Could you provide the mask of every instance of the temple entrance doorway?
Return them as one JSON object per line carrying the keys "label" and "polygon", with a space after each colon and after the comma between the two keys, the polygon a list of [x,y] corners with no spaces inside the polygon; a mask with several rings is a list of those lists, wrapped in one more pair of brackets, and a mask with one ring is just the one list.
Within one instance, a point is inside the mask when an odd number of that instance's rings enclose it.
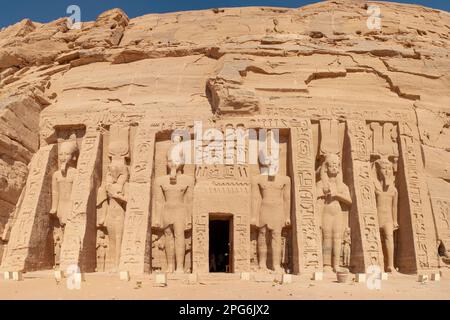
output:
{"label": "temple entrance doorway", "polygon": [[233,251],[232,248],[233,216],[229,214],[210,214],[209,219],[209,271],[213,273],[229,273],[233,272],[232,267],[232,262],[233,260],[231,255]]}

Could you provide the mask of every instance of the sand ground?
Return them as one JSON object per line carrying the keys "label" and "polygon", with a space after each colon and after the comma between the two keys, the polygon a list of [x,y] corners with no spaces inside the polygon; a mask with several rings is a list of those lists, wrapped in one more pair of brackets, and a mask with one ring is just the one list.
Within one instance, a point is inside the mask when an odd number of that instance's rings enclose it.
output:
{"label": "sand ground", "polygon": [[69,299],[90,299],[112,300],[129,299],[161,300],[198,299],[211,300],[250,299],[248,300],[278,299],[346,299],[450,299],[450,277],[444,277],[438,282],[430,281],[423,283],[417,282],[417,276],[408,276],[404,275],[392,276],[386,281],[382,281],[380,290],[370,290],[365,283],[356,283],[352,281],[345,283],[338,283],[333,274],[325,274],[323,281],[312,281],[306,276],[295,276],[291,284],[282,284],[275,282],[264,282],[239,280],[239,275],[219,275],[200,277],[198,284],[188,284],[187,279],[169,280],[167,287],[156,287],[152,276],[133,278],[128,282],[120,280],[117,274],[87,274],[79,289],[68,289],[66,281],[56,282],[52,271],[24,274],[24,281],[0,280],[0,299],[50,299],[54,300]]}

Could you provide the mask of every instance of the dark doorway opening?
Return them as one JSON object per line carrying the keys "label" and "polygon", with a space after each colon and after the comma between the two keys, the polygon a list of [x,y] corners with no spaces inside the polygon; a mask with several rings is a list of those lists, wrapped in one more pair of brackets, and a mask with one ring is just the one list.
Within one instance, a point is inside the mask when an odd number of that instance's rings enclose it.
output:
{"label": "dark doorway opening", "polygon": [[231,255],[232,249],[231,251],[232,242],[231,244],[232,220],[232,216],[225,216],[211,215],[209,221],[209,272],[232,272],[231,261],[232,263]]}

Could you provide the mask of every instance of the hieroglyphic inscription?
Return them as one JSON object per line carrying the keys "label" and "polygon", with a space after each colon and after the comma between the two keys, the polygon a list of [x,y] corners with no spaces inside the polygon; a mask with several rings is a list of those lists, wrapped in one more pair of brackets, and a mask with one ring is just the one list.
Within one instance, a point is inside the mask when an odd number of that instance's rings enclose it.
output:
{"label": "hieroglyphic inscription", "polygon": [[150,272],[151,244],[150,209],[151,203],[151,182],[153,169],[155,146],[155,131],[144,126],[139,126],[134,141],[134,154],[130,172],[129,193],[129,197],[125,217],[125,221],[119,269],[125,271],[135,274],[141,274],[145,272]]}
{"label": "hieroglyphic inscription", "polygon": [[67,220],[61,251],[61,267],[64,271],[69,265],[78,265],[83,272],[95,271],[96,251],[96,220],[95,201],[98,179],[96,172],[101,156],[100,148],[101,146],[101,134],[92,128],[88,130],[83,140],[79,159],[77,167],[77,173],[74,181],[71,198],[72,206],[72,211]]}
{"label": "hieroglyphic inscription", "polygon": [[248,211],[243,213],[239,213],[234,216],[234,227],[233,232],[235,236],[234,251],[233,255],[234,261],[234,268],[233,272],[242,272],[249,271],[250,263],[250,253],[249,249],[250,233],[248,217]]}
{"label": "hieroglyphic inscription", "polygon": [[448,198],[431,197],[431,202],[435,220],[435,224],[437,231],[438,239],[443,243],[446,250],[449,251],[450,249],[450,194]]}
{"label": "hieroglyphic inscription", "polygon": [[431,210],[428,198],[428,193],[423,174],[423,168],[421,164],[420,151],[417,128],[412,129],[410,124],[406,122],[399,123],[400,139],[401,156],[403,163],[408,199],[409,209],[414,237],[414,245],[417,271],[433,268],[436,268],[438,264],[437,255],[435,254],[436,248],[436,242],[435,233],[432,226],[432,221]]}
{"label": "hieroglyphic inscription", "polygon": [[348,120],[359,120],[390,121],[394,120],[399,121],[415,121],[415,115],[410,110],[380,109],[369,108],[365,109],[358,105],[357,107],[345,106],[328,107],[312,106],[308,106],[302,107],[298,106],[292,107],[267,107],[263,115],[273,117],[306,117],[314,120],[327,119],[340,119],[344,118]]}
{"label": "hieroglyphic inscription", "polygon": [[294,255],[294,273],[317,270],[322,268],[322,258],[320,232],[315,210],[315,169],[313,141],[311,123],[308,119],[305,119],[296,121],[298,126],[291,129],[291,142],[293,158],[292,160],[295,209],[295,219],[296,223],[294,232],[296,232],[296,243],[294,243],[294,252],[299,253]]}
{"label": "hieroglyphic inscription", "polygon": [[193,242],[192,246],[193,250],[193,272],[209,272],[209,255],[208,251],[209,243],[209,212],[202,210],[200,202],[198,198],[194,197],[194,204],[193,227]]}
{"label": "hieroglyphic inscription", "polygon": [[359,226],[361,237],[354,237],[351,241],[361,241],[358,247],[362,248],[362,252],[354,253],[357,263],[353,266],[358,273],[365,273],[368,266],[373,265],[383,266],[383,256],[379,233],[379,229],[374,186],[371,177],[370,154],[368,146],[368,140],[365,121],[348,120],[347,123],[348,135],[351,148],[351,154],[353,178],[353,189],[352,191],[354,208],[353,209],[356,214],[353,215],[357,220]]}
{"label": "hieroglyphic inscription", "polygon": [[13,271],[30,271],[51,266],[52,262],[49,259],[49,254],[46,249],[46,243],[49,230],[49,214],[51,203],[50,195],[51,183],[51,177],[56,168],[56,145],[50,145],[40,149],[31,160],[29,174],[26,185],[23,192],[23,196],[16,220],[12,228],[10,237],[2,265],[2,270]]}

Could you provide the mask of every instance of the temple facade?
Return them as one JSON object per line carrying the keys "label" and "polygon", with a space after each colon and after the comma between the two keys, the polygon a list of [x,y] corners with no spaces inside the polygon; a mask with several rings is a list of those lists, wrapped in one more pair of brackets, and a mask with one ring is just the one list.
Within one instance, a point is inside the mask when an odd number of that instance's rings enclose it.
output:
{"label": "temple facade", "polygon": [[[376,265],[389,272],[413,273],[437,270],[439,266],[438,240],[441,201],[430,198],[424,175],[415,115],[408,111],[380,111],[343,108],[325,108],[319,111],[300,107],[275,114],[250,116],[230,113],[201,121],[181,118],[154,120],[144,110],[61,114],[50,112],[41,115],[40,148],[31,161],[28,179],[11,223],[9,240],[3,256],[1,268],[10,271],[29,271],[76,265],[84,272],[127,271],[133,274],[160,272],[206,273],[211,272],[277,272],[299,274],[346,268],[355,273],[365,273],[369,266]],[[273,173],[264,173],[262,160],[251,162],[250,146],[263,143],[258,133],[276,131],[278,143],[278,166]],[[232,156],[215,162],[203,161],[205,154],[224,153],[230,146]],[[238,129],[256,134],[246,134],[241,143],[225,129]],[[174,148],[183,139],[182,162],[172,157]],[[210,130],[223,134],[212,139]],[[245,156],[237,157],[239,147]]]}

